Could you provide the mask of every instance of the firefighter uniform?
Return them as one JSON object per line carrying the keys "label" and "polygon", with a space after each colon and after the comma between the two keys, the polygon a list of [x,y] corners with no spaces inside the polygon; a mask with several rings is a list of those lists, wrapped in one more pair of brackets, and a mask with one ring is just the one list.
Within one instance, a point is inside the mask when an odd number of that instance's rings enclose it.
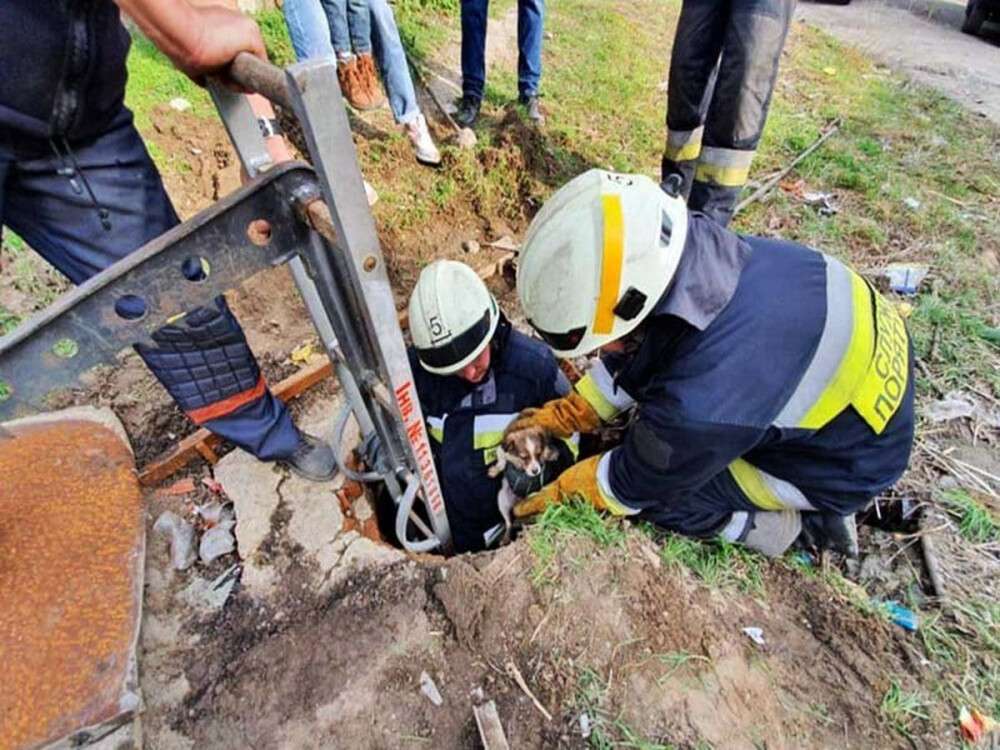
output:
{"label": "firefighter uniform", "polygon": [[410,352],[417,393],[426,419],[456,551],[461,552],[482,550],[497,540],[505,528],[496,502],[502,478],[491,478],[487,473],[507,425],[525,408],[534,407],[569,393],[570,384],[558,367],[555,358],[545,345],[518,332],[501,316],[491,342],[491,370],[482,382],[474,384],[455,376],[443,376],[428,372],[419,360],[415,351]]}
{"label": "firefighter uniform", "polygon": [[812,511],[845,516],[860,509],[899,478],[907,466],[914,430],[912,356],[905,326],[893,307],[855,272],[835,258],[791,242],[737,236],[698,213],[690,215],[686,243],[671,286],[647,318],[642,343],[634,354],[606,356],[577,384],[577,391],[605,421],[635,405],[637,412],[622,445],[600,457],[596,479],[606,505],[619,514],[639,516],[667,529],[699,537],[721,534],[732,541],[744,541],[760,512],[789,510]]}
{"label": "firefighter uniform", "polygon": [[667,112],[667,140],[662,167],[662,179],[675,173],[684,177],[683,192],[692,210],[701,210],[724,226],[731,219],[739,192],[747,180],[750,165],[763,130],[783,48],[794,8],[794,0],[684,0],[671,55]]}

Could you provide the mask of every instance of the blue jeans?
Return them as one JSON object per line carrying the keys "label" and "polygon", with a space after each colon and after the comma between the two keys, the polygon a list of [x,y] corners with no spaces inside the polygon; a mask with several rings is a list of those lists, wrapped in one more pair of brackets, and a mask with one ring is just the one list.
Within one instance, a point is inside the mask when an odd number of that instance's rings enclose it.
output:
{"label": "blue jeans", "polygon": [[[107,210],[107,229],[77,175],[75,187],[60,171],[68,162],[54,154],[48,141],[0,131],[0,222],[19,234],[26,242],[75,284],[82,283],[179,223],[159,176],[132,121],[132,114],[124,106],[102,135],[69,145],[100,206]],[[180,405],[187,411],[208,407],[214,418],[202,422],[207,428],[263,459],[288,458],[298,445],[298,433],[285,406],[265,388],[262,394],[230,409],[205,399]],[[233,317],[227,317],[220,333],[245,344],[245,337]],[[247,347],[237,365],[259,378],[259,369]],[[152,365],[150,369],[167,386],[164,373]],[[224,395],[239,396],[237,385]],[[233,363],[219,362],[229,369]]]}
{"label": "blue jeans", "polygon": [[[390,107],[397,123],[406,124],[415,119],[420,112],[405,53],[391,7],[386,0],[368,0],[370,16],[372,49],[388,96]],[[324,0],[284,0],[283,11],[293,47],[298,60],[334,55],[335,51],[323,7]]]}
{"label": "blue jeans", "polygon": [[371,28],[368,4],[368,0],[322,0],[322,4],[328,20],[333,46],[338,55],[353,53],[362,54],[371,53]]}
{"label": "blue jeans", "polygon": [[[487,29],[488,0],[461,0],[461,22],[462,34],[461,57],[464,96],[482,100],[485,84],[485,45]],[[521,96],[537,95],[542,71],[541,52],[544,15],[544,0],[518,0],[518,89]]]}

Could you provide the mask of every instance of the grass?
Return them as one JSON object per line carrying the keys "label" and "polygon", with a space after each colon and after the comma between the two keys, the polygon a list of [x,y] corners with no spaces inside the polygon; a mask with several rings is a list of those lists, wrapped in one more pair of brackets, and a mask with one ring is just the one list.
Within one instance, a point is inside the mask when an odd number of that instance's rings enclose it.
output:
{"label": "grass", "polygon": [[987,508],[973,498],[965,491],[961,489],[951,489],[940,492],[936,497],[938,504],[956,520],[959,533],[966,540],[974,544],[980,544],[1000,540],[1000,526]]}
{"label": "grass", "polygon": [[600,513],[589,503],[579,500],[550,506],[542,513],[537,523],[529,529],[527,539],[534,558],[531,580],[537,586],[555,582],[557,574],[557,558],[566,541],[573,537],[583,537],[591,540],[601,547],[622,547],[627,535],[619,522]]}
{"label": "grass", "polygon": [[669,567],[681,567],[689,569],[707,585],[714,588],[735,588],[743,592],[758,595],[765,594],[764,577],[764,560],[758,554],[720,538],[713,540],[699,541],[668,532],[666,535],[658,534],[661,538],[660,558]]}
{"label": "grass", "polygon": [[893,680],[883,697],[880,706],[880,710],[884,718],[894,730],[909,738],[914,724],[918,720],[928,720],[929,716],[926,712],[926,702],[917,694],[903,691],[897,681]]}
{"label": "grass", "polygon": [[586,713],[590,723],[590,734],[587,740],[588,746],[596,750],[611,750],[615,748],[631,748],[635,750],[673,750],[674,746],[644,737],[619,716],[613,716],[603,707],[609,687],[607,681],[600,674],[589,668],[581,670],[577,685],[576,706],[581,714]]}

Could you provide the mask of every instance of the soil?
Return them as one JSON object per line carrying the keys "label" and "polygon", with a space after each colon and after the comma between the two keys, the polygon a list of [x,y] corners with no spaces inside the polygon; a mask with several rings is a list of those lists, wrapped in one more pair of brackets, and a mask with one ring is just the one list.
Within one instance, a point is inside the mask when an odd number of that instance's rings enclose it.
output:
{"label": "soil", "polygon": [[[189,618],[171,647],[188,689],[183,700],[164,707],[146,679],[143,686],[151,706],[143,720],[149,748],[198,747],[392,748],[423,745],[445,748],[479,747],[470,694],[478,688],[496,703],[511,748],[583,747],[580,713],[596,728],[617,735],[616,721],[642,736],[683,748],[709,741],[715,747],[910,747],[880,719],[879,704],[891,674],[913,672],[903,632],[858,611],[817,581],[777,566],[768,571],[764,586],[784,595],[767,599],[704,587],[687,571],[662,568],[648,539],[633,531],[624,546],[607,551],[580,537],[566,538],[549,575],[559,585],[531,583],[534,559],[526,538],[496,552],[432,562],[410,560],[351,577],[329,596],[306,601],[290,580],[284,600],[267,606],[238,593],[220,614]],[[915,729],[915,746],[939,747],[940,717],[932,711],[931,719]],[[546,720],[509,674],[512,663],[553,720]],[[419,689],[423,671],[433,679],[445,702],[438,708]],[[758,647],[741,630],[746,627],[762,628],[766,644]],[[685,664],[670,663],[666,654],[689,654]]]}
{"label": "soil", "polygon": [[874,57],[900,70],[913,79],[940,91],[972,111],[1000,124],[1000,26],[993,26],[989,38],[975,37],[960,33],[966,4],[963,0],[856,0],[848,6],[811,2],[798,3],[796,17],[860,48]]}

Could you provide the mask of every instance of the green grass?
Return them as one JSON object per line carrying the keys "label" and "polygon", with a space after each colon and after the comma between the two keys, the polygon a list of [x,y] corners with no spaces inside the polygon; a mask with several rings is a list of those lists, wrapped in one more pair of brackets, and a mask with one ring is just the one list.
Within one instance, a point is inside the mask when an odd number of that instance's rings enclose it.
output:
{"label": "green grass", "polygon": [[985,543],[1000,540],[1000,526],[987,509],[962,489],[950,489],[939,493],[937,497],[938,504],[953,517],[957,522],[959,534],[968,541],[975,544]]}
{"label": "green grass", "polygon": [[144,131],[152,126],[151,114],[155,107],[167,104],[174,98],[184,98],[191,103],[190,112],[199,117],[212,117],[214,109],[207,92],[178,71],[162,53],[145,37],[137,32],[133,37],[132,47],[127,62],[129,80],[126,92],[126,105],[134,112],[136,124],[140,131]]}
{"label": "green grass", "polygon": [[926,702],[917,694],[903,691],[897,682],[893,680],[883,697],[880,706],[880,711],[887,722],[894,730],[903,735],[909,737],[916,721],[929,719],[926,709]]}
{"label": "green grass", "polygon": [[742,546],[733,544],[723,539],[701,541],[674,534],[662,535],[660,557],[667,566],[688,568],[707,585],[714,588],[735,588],[746,593],[761,595],[765,594],[764,577],[764,558]]}
{"label": "green grass", "polygon": [[[603,707],[608,691],[608,682],[597,672],[588,668],[581,670],[577,685],[576,707],[579,712],[585,712],[590,720],[591,732],[587,740],[588,746],[595,750],[611,750],[615,748],[631,748],[635,750],[673,750],[674,746],[644,737],[619,716],[614,716]],[[579,731],[577,723],[574,727],[574,732]]]}
{"label": "green grass", "polygon": [[566,541],[574,537],[583,537],[591,540],[601,547],[622,547],[627,536],[619,522],[600,513],[590,504],[581,500],[549,506],[541,515],[537,523],[530,528],[527,535],[529,545],[534,557],[532,581],[537,586],[556,581],[558,556]]}

